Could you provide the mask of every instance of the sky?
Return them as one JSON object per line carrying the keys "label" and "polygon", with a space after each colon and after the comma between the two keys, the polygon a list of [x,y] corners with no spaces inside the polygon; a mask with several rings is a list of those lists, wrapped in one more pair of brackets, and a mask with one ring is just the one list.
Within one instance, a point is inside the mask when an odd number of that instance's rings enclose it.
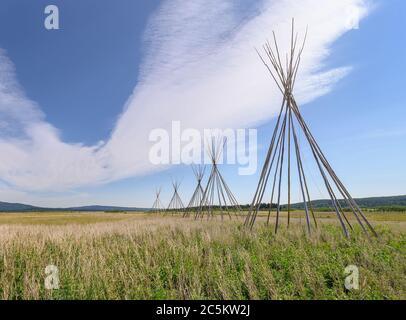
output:
{"label": "sky", "polygon": [[[148,156],[151,145],[147,135],[155,128],[169,129],[172,121],[181,121],[183,128],[258,128],[258,170],[254,175],[240,176],[236,165],[221,165],[221,171],[241,204],[251,201],[270,140],[281,96],[255,52],[276,31],[282,52],[288,45],[291,18],[295,17],[295,28],[303,35],[307,25],[309,31],[295,90],[304,117],[331,164],[354,197],[406,194],[406,171],[404,167],[406,144],[404,75],[406,71],[406,43],[402,39],[406,24],[403,14],[406,4],[403,0],[330,0],[280,0],[200,0],[100,1],[94,0],[52,1],[59,9],[60,30],[46,30],[44,8],[51,3],[40,0],[3,0],[0,5],[0,201],[26,203],[43,206],[62,207],[95,204],[150,207],[154,200],[154,189],[162,186],[162,201],[167,204],[171,195],[171,179],[182,181],[180,191],[186,204],[196,183],[189,165],[158,166],[150,162]],[[312,187],[312,198],[324,198],[328,196],[311,164],[311,155],[304,153]]]}

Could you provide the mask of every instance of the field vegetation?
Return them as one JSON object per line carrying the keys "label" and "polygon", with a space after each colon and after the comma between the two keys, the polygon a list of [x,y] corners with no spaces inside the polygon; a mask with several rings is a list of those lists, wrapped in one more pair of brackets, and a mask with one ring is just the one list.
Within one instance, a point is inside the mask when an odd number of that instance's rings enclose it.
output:
{"label": "field vegetation", "polygon": [[[0,214],[0,299],[402,299],[406,299],[406,215],[397,213],[385,213],[384,218],[378,213],[369,213],[368,217],[375,226],[380,238],[368,238],[357,229],[351,240],[344,238],[332,215],[324,212],[319,214],[320,227],[309,236],[305,232],[304,221],[298,211],[289,229],[284,226],[275,236],[272,226],[265,226],[266,217],[261,217],[252,232],[245,230],[240,219],[225,219],[201,220],[185,219],[171,215],[163,216],[141,213],[27,213]],[[357,265],[360,273],[360,290],[348,290],[344,288],[345,267],[349,265]],[[46,265],[56,265],[59,271],[59,289],[47,290],[44,285]]]}

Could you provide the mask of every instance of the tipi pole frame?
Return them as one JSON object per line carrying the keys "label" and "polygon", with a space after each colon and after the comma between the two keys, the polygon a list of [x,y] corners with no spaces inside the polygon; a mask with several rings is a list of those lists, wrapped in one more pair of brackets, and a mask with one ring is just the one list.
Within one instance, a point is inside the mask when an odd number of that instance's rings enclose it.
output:
{"label": "tipi pole frame", "polygon": [[167,211],[171,211],[172,215],[173,215],[176,213],[181,213],[185,209],[182,201],[178,192],[178,190],[180,185],[181,184],[175,181],[172,181],[172,185],[174,190],[174,192],[167,208]]}
{"label": "tipi pole frame", "polygon": [[[298,36],[294,31],[294,22],[292,18],[292,28],[290,44],[290,56],[286,53],[286,67],[283,67],[279,48],[275,33],[273,31],[273,47],[268,40],[263,47],[270,64],[268,64],[257,50],[258,55],[272,77],[283,96],[282,104],[259,180],[250,208],[245,220],[245,225],[252,229],[256,219],[268,182],[269,177],[272,171],[276,154],[278,154],[273,180],[271,198],[267,222],[268,225],[272,208],[276,182],[278,183],[277,190],[275,233],[277,232],[279,224],[281,193],[283,174],[286,135],[287,135],[287,196],[288,200],[287,207],[287,223],[289,228],[291,217],[291,137],[293,137],[294,150],[301,192],[305,209],[306,222],[308,233],[312,232],[311,227],[309,208],[316,228],[317,223],[312,205],[308,186],[300,152],[300,148],[294,123],[294,117],[304,133],[314,159],[321,175],[344,234],[349,238],[349,234],[346,223],[351,230],[354,230],[340,202],[337,198],[335,189],[342,196],[346,204],[351,210],[362,229],[368,235],[364,222],[371,233],[377,235],[374,229],[332,168],[310,131],[300,112],[297,104],[292,94],[307,36],[307,28],[300,50],[296,52]],[[283,111],[284,115],[282,125],[280,124]],[[286,133],[286,120],[288,128]]]}
{"label": "tipi pole frame", "polygon": [[[199,218],[202,219],[206,213],[208,219],[216,217],[215,208],[218,207],[222,221],[225,213],[231,220],[230,210],[233,210],[236,216],[238,212],[241,212],[241,207],[225,181],[218,167],[218,162],[220,158],[226,142],[226,139],[222,138],[218,140],[217,145],[212,139],[207,151],[212,163],[212,166],[207,184],[204,191],[199,211],[195,214],[195,219]],[[214,204],[218,201],[218,205]]]}
{"label": "tipi pole frame", "polygon": [[192,169],[196,179],[197,183],[196,187],[189,202],[187,207],[183,215],[183,217],[189,217],[191,212],[195,211],[195,213],[198,212],[200,205],[202,201],[204,191],[202,185],[202,180],[203,180],[206,168],[205,166],[194,166],[193,164]]}
{"label": "tipi pole frame", "polygon": [[156,213],[161,213],[165,211],[165,209],[160,199],[161,189],[162,188],[158,188],[157,190],[156,188],[155,195],[156,195],[155,200],[152,207],[151,212]]}

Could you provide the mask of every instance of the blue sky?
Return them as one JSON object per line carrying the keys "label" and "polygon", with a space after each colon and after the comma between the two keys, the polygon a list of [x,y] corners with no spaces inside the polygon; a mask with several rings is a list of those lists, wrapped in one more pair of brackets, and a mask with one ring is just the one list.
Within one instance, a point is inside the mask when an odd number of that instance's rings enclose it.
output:
{"label": "blue sky", "polygon": [[[100,204],[148,206],[153,202],[153,189],[162,185],[164,204],[169,200],[171,178],[182,179],[181,189],[186,203],[191,194],[194,182],[190,166],[176,166],[164,171],[144,162],[150,145],[145,136],[151,128],[167,126],[170,120],[180,120],[187,126],[199,128],[215,127],[258,128],[258,159],[260,168],[271,136],[275,111],[280,98],[253,49],[269,38],[274,27],[279,34],[289,34],[286,22],[293,16],[297,17],[299,30],[309,24],[309,40],[302,74],[304,79],[298,79],[299,100],[305,102],[302,112],[327,157],[352,194],[356,197],[405,194],[406,119],[404,82],[406,47],[400,32],[406,29],[404,1],[348,1],[348,7],[338,0],[318,6],[319,13],[310,8],[319,1],[307,0],[298,5],[293,1],[190,1],[187,5],[181,1],[84,1],[53,1],[59,8],[61,30],[46,30],[43,25],[46,1],[3,0],[0,5],[0,71],[0,87],[5,86],[7,92],[0,96],[0,152],[0,201],[14,201],[53,206]],[[238,176],[236,166],[223,165],[222,170],[237,198],[245,204],[250,201],[259,175]],[[359,8],[364,13],[357,30],[348,28],[345,15],[349,8]],[[313,194],[317,199],[328,195],[321,190]],[[323,189],[314,177],[314,190]],[[9,91],[13,96],[13,104],[7,102]]]}

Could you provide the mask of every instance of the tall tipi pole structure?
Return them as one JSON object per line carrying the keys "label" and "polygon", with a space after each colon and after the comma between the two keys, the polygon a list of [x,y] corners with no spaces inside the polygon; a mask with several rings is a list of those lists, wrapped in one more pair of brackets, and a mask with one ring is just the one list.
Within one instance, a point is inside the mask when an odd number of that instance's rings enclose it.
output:
{"label": "tall tipi pole structure", "polygon": [[160,213],[164,211],[165,211],[165,209],[160,199],[161,188],[158,188],[155,193],[156,195],[156,197],[151,210],[154,213]]}
{"label": "tall tipi pole structure", "polygon": [[[288,226],[290,222],[291,204],[291,166],[292,158],[296,158],[296,166],[301,196],[303,200],[307,229],[310,234],[312,227],[318,227],[311,203],[310,195],[302,160],[302,155],[298,138],[298,132],[302,130],[330,198],[332,206],[343,231],[346,237],[353,228],[343,209],[343,202],[354,217],[365,233],[377,234],[361,210],[334,171],[320,148],[302,116],[293,94],[294,86],[307,34],[307,30],[300,48],[297,47],[298,34],[294,33],[294,23],[292,19],[292,30],[290,42],[290,51],[286,56],[286,60],[282,63],[281,56],[275,34],[273,31],[273,44],[267,42],[263,47],[266,57],[259,56],[274,80],[283,96],[283,100],[271,140],[270,145],[250,209],[245,221],[245,225],[252,228],[255,222],[259,208],[270,178],[271,196],[268,222],[272,209],[276,210],[275,232],[277,232],[280,221],[280,210],[281,192],[284,168],[287,172],[287,181],[283,183],[287,186],[288,204],[287,202]],[[272,208],[273,199],[277,202],[276,208]],[[343,199],[340,203],[338,199],[340,195]]]}
{"label": "tall tipi pole structure", "polygon": [[194,174],[196,178],[197,184],[187,207],[183,216],[185,217],[189,217],[191,212],[195,212],[196,213],[198,211],[202,201],[204,192],[202,185],[202,181],[205,173],[205,168],[207,167],[200,165],[196,166],[192,166],[192,169]]}
{"label": "tall tipi pole structure", "polygon": [[218,165],[224,147],[227,139],[218,139],[217,146],[213,138],[211,141],[211,146],[208,147],[207,152],[210,157],[212,165],[211,171],[203,196],[199,209],[195,216],[196,219],[200,217],[201,219],[206,213],[208,218],[215,216],[216,209],[218,209],[223,220],[223,214],[227,214],[231,219],[231,213],[237,215],[241,212],[241,208],[233,194],[224,179],[219,170]]}
{"label": "tall tipi pole structure", "polygon": [[184,211],[184,205],[180,197],[178,192],[180,184],[179,182],[173,181],[172,183],[174,191],[173,195],[168,206],[167,210],[172,212],[172,214],[176,213],[180,213]]}

